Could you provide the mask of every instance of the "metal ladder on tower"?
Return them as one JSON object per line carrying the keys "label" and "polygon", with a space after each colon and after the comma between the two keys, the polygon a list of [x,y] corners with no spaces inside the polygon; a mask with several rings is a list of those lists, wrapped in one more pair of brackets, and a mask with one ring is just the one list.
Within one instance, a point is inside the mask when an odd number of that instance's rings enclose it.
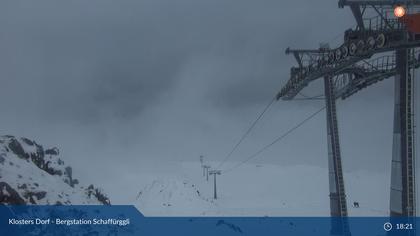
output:
{"label": "metal ladder on tower", "polygon": [[333,217],[340,217],[341,227],[342,231],[340,235],[350,235],[350,230],[347,218],[346,218],[348,214],[347,209],[346,197],[345,193],[343,173],[339,139],[338,123],[337,118],[336,104],[335,93],[335,89],[333,85],[331,77],[326,77],[325,79],[326,87],[325,85],[326,90],[327,112],[328,127],[331,138],[330,140],[332,149],[332,161],[334,169],[335,177],[334,175],[335,182],[336,192],[338,200],[338,215]]}
{"label": "metal ladder on tower", "polygon": [[406,89],[407,93],[406,94],[406,99],[407,103],[406,108],[406,128],[407,134],[406,132],[407,144],[407,173],[406,179],[407,183],[407,216],[416,216],[415,209],[415,196],[415,177],[414,142],[414,127],[413,120],[414,122],[413,103],[413,82],[414,84],[413,77],[413,73],[409,73],[407,78]]}
{"label": "metal ladder on tower", "polygon": [[[347,216],[347,208],[345,191],[343,174],[342,167],[341,155],[339,143],[339,136],[337,124],[338,124],[337,119],[336,105],[334,100],[330,102],[331,110],[331,116],[333,123],[331,132],[332,136],[333,145],[334,160],[334,164],[336,168],[337,182],[337,191],[339,197],[340,209],[341,213],[340,216]],[[330,85],[330,94],[334,94],[334,87]]]}

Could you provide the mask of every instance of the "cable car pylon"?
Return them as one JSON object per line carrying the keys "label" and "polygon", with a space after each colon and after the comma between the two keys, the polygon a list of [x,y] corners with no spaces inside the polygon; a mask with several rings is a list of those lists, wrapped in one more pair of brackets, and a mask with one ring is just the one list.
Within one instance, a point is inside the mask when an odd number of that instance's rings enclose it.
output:
{"label": "cable car pylon", "polygon": [[[397,6],[395,1],[385,1],[339,0],[339,7],[349,6],[356,20],[357,25],[355,29],[346,30],[344,34],[344,41],[338,48],[331,48],[325,45],[318,49],[310,50],[288,48],[285,54],[293,54],[299,65],[291,68],[290,78],[277,95],[277,99],[281,99],[287,101],[292,100],[311,82],[323,78],[327,118],[329,182],[330,200],[330,210],[333,221],[331,235],[350,235],[346,216],[348,215],[341,158],[336,106],[335,102],[337,98],[345,99],[366,88],[378,82],[391,77],[395,77],[394,129],[391,178],[390,205],[390,216],[400,216],[409,217],[416,216],[415,187],[415,176],[413,106],[413,75],[408,72],[420,66],[419,60],[420,32],[416,31],[420,23],[408,25],[408,19],[413,19],[418,17],[420,13],[413,14],[410,10],[415,7],[420,7],[420,0],[402,1]],[[365,18],[370,13],[377,17]],[[404,11],[400,9],[395,8],[404,6]]]}

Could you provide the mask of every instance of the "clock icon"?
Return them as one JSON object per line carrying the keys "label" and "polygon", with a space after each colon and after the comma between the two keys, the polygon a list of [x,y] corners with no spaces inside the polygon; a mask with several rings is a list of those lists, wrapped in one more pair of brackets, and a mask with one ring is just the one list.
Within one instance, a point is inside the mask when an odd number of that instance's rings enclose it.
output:
{"label": "clock icon", "polygon": [[392,225],[392,224],[388,222],[386,223],[385,223],[383,227],[385,231],[389,232],[390,231],[391,231],[393,226]]}

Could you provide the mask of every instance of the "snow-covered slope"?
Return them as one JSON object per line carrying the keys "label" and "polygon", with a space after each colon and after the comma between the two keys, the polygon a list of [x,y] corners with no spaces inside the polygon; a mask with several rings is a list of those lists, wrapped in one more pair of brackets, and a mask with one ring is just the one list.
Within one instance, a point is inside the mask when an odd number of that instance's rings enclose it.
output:
{"label": "snow-covered slope", "polygon": [[[217,177],[217,189],[218,199],[213,201],[213,177],[206,181],[199,163],[191,163],[172,164],[170,168],[166,168],[160,173],[156,170],[145,173],[146,169],[139,174],[137,182],[142,190],[138,198],[133,204],[146,216],[282,216],[330,216],[328,181],[328,169],[312,166],[285,166],[264,164],[246,164],[232,172],[224,173]],[[389,176],[383,173],[378,173],[363,171],[345,172],[346,192],[350,216],[387,216],[389,205]],[[353,202],[358,202],[361,207],[353,208]],[[227,163],[226,166],[233,166],[237,163]],[[214,167],[219,163],[208,163]],[[153,182],[153,179],[161,179]],[[170,173],[171,169],[176,171]],[[133,190],[133,199],[135,194]]]}
{"label": "snow-covered slope", "polygon": [[60,204],[64,205],[89,204],[110,204],[109,199],[98,189],[91,185],[87,187],[80,185],[78,180],[73,177],[71,167],[65,166],[64,161],[58,157],[59,151],[57,148],[45,149],[34,141],[24,138],[17,138],[13,136],[7,135],[5,136],[0,136],[0,204],[37,204],[41,205]]}
{"label": "snow-covered slope", "polygon": [[139,192],[136,203],[138,208],[141,209],[142,213],[148,216],[161,215],[170,216],[174,215],[179,216],[196,216],[205,215],[215,207],[214,201],[206,198],[202,195],[196,186],[185,180],[175,179],[162,179],[154,181]]}

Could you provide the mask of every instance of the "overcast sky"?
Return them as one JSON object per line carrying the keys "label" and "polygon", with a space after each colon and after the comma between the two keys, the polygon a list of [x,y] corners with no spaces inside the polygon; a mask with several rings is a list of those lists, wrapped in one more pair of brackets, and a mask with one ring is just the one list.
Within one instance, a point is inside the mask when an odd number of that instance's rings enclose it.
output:
{"label": "overcast sky", "polygon": [[[339,9],[336,0],[253,1],[249,0],[159,0],[117,1],[106,0],[44,1],[24,1],[10,0],[0,2],[0,128],[2,133],[29,137],[46,146],[58,146],[66,162],[74,167],[78,175],[100,184],[103,177],[116,178],[126,175],[133,176],[146,164],[157,166],[179,161],[196,161],[201,153],[210,161],[222,160],[256,116],[289,78],[290,67],[295,64],[293,57],[284,54],[286,47],[301,48],[317,48],[320,42],[329,42],[333,45],[341,42],[343,32],[355,24],[349,9]],[[393,83],[391,79],[363,91],[347,100],[338,102],[338,108],[344,166],[347,170],[362,168],[377,171],[390,171],[392,137]],[[321,113],[282,142],[275,145],[255,161],[262,163],[274,163],[283,165],[302,164],[327,166],[325,114]],[[324,105],[323,101],[301,102],[276,102],[231,160],[240,161]],[[314,86],[303,91],[310,96],[322,93],[322,86]]]}

